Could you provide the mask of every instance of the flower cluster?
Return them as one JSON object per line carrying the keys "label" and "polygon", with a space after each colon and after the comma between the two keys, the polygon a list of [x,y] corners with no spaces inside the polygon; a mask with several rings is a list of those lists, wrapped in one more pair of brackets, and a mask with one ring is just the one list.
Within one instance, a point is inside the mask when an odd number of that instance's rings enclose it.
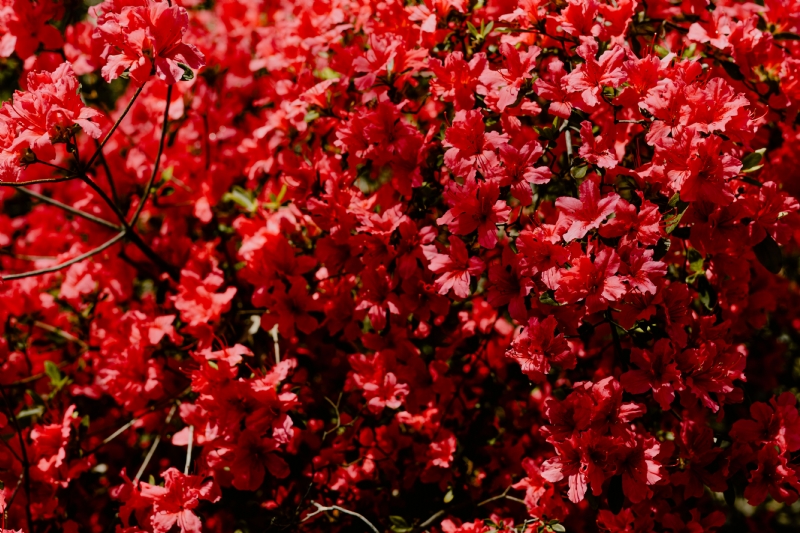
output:
{"label": "flower cluster", "polygon": [[52,161],[56,158],[54,143],[67,143],[73,141],[77,130],[82,129],[89,137],[98,138],[102,133],[97,123],[102,115],[98,110],[85,106],[79,94],[79,83],[69,63],[62,63],[53,72],[41,71],[28,73],[25,92],[16,91],[13,101],[0,106],[0,178],[10,182],[19,176],[21,164],[37,160]]}
{"label": "flower cluster", "polygon": [[670,532],[794,531],[800,523],[800,288],[800,3],[791,0],[737,1],[540,0],[288,1],[106,0],[89,8],[78,2],[0,0],[0,317],[0,530],[143,533],[257,531],[373,531],[454,533],[596,531],[623,533]]}

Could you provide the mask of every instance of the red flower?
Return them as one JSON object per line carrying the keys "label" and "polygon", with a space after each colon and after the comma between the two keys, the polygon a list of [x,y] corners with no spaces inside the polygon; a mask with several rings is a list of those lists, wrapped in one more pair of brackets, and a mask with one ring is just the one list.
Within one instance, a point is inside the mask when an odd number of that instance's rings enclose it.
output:
{"label": "red flower", "polygon": [[541,51],[537,46],[531,46],[521,54],[515,47],[509,44],[502,44],[499,51],[505,58],[506,68],[497,70],[485,69],[480,75],[480,81],[482,85],[480,93],[487,97],[487,101],[492,100],[495,104],[498,111],[502,113],[506,108],[515,104],[522,84],[532,78],[531,71],[535,66],[536,59]]}
{"label": "red flower", "polygon": [[681,374],[674,360],[674,350],[668,340],[662,339],[655,344],[653,351],[634,348],[631,353],[631,361],[638,369],[627,371],[620,377],[620,381],[625,390],[634,394],[642,394],[652,389],[654,398],[664,411],[668,411],[675,396],[675,390],[682,390]]}
{"label": "red flower", "polygon": [[448,55],[444,63],[432,57],[429,64],[435,75],[431,80],[431,87],[434,94],[440,95],[443,100],[454,103],[456,110],[471,110],[475,102],[474,94],[479,84],[479,77],[486,67],[487,60],[485,55],[481,53],[475,54],[468,64],[465,60],[462,52],[458,51]]}
{"label": "red flower", "polygon": [[264,288],[257,291],[253,298],[254,305],[267,307],[267,311],[261,318],[262,328],[268,331],[277,324],[279,333],[285,337],[290,338],[294,336],[296,328],[304,333],[310,333],[317,329],[319,325],[318,321],[308,312],[318,310],[319,306],[313,296],[308,293],[305,280],[301,277],[293,278],[288,293],[282,283],[277,283],[273,291],[267,295]]}
{"label": "red flower", "polygon": [[619,199],[618,195],[612,193],[601,199],[597,183],[589,178],[580,185],[580,199],[563,196],[556,200],[556,205],[561,211],[559,224],[563,224],[568,228],[563,239],[568,242],[573,240],[582,238],[590,231],[598,228],[613,211]]}
{"label": "red flower", "polygon": [[285,461],[275,453],[278,449],[278,442],[271,438],[262,438],[255,432],[251,430],[243,430],[239,436],[234,447],[230,466],[230,470],[233,476],[233,486],[240,490],[256,490],[262,485],[267,469],[275,477],[281,479],[286,478],[290,473],[289,467]]}
{"label": "red flower", "polygon": [[776,398],[772,398],[768,404],[761,402],[754,402],[750,408],[750,413],[753,420],[739,420],[734,423],[730,433],[731,437],[744,444],[755,445],[777,445],[782,452],[795,452],[800,450],[800,416],[795,406],[796,397],[787,391]]}
{"label": "red flower", "polygon": [[662,218],[657,206],[646,200],[642,202],[640,208],[620,198],[615,205],[614,216],[599,228],[600,235],[607,238],[621,237],[620,246],[628,246],[635,243],[645,246],[655,245],[664,233],[662,226]]}
{"label": "red flower", "polygon": [[571,91],[580,92],[584,103],[590,108],[597,106],[602,98],[603,87],[618,87],[626,77],[621,67],[625,57],[625,50],[619,46],[615,46],[604,52],[597,58],[598,47],[595,38],[581,36],[581,45],[577,49],[578,54],[586,61],[567,76],[567,88]]}
{"label": "red flower", "polygon": [[579,150],[579,154],[590,163],[604,169],[612,169],[616,167],[618,163],[616,154],[614,152],[614,143],[615,139],[613,130],[604,133],[600,136],[594,137],[592,130],[592,124],[588,121],[581,122],[581,137],[582,143]]}
{"label": "red flower", "polygon": [[562,269],[557,284],[556,296],[557,300],[566,303],[573,303],[585,299],[587,310],[590,314],[607,309],[610,302],[617,301],[626,293],[626,289],[620,277],[616,275],[620,264],[619,258],[613,250],[603,249],[596,256],[593,262],[588,256],[580,256],[570,269]]}
{"label": "red flower", "polygon": [[550,363],[556,364],[565,369],[575,368],[576,360],[565,339],[563,334],[554,335],[558,323],[552,315],[541,321],[535,317],[530,319],[528,325],[514,341],[507,354],[518,361],[523,371],[533,382],[542,382],[550,371]]}
{"label": "red flower", "polygon": [[436,279],[435,283],[438,293],[444,295],[448,294],[451,289],[456,296],[463,299],[469,297],[470,287],[470,276],[477,277],[482,273],[485,267],[483,261],[478,257],[469,257],[466,247],[458,237],[449,236],[450,245],[449,254],[438,254],[434,245],[427,245],[424,249],[425,256],[429,262],[428,268],[433,272],[441,275]]}
{"label": "red flower", "polygon": [[213,479],[181,474],[176,468],[170,468],[161,474],[165,481],[164,487],[141,483],[141,497],[150,500],[153,506],[152,523],[153,530],[157,533],[166,533],[176,525],[180,528],[182,533],[201,533],[202,527],[200,520],[193,511],[199,504],[200,500],[215,502],[222,498],[219,490]]}
{"label": "red flower", "polygon": [[757,458],[758,467],[751,472],[744,495],[750,505],[756,506],[761,504],[766,498],[768,494],[778,502],[790,505],[797,501],[800,494],[800,480],[797,472],[780,452],[771,446],[766,446],[759,451]]}
{"label": "red flower", "polygon": [[401,407],[403,403],[403,399],[409,394],[409,388],[407,384],[397,383],[397,377],[389,371],[384,377],[382,382],[376,383],[371,382],[364,384],[363,389],[368,402],[369,409],[373,412],[377,414],[381,413],[385,407],[392,409],[397,409]]}
{"label": "red flower", "polygon": [[497,236],[497,225],[505,222],[511,210],[504,201],[499,200],[499,186],[494,182],[480,182],[468,181],[463,186],[451,181],[445,194],[448,202],[452,207],[441,217],[436,221],[440,225],[447,225],[450,231],[457,235],[466,235],[478,230],[478,243],[485,248],[491,249],[495,247],[498,241]]}
{"label": "red flower", "polygon": [[199,274],[192,270],[185,269],[181,273],[181,282],[178,293],[174,298],[175,306],[181,313],[181,318],[191,326],[216,322],[228,308],[230,303],[237,291],[236,287],[229,287],[222,293],[216,292],[225,282],[224,278],[219,271],[213,271],[203,280]]}
{"label": "red flower", "polygon": [[734,197],[727,182],[736,175],[743,166],[739,160],[722,150],[723,139],[715,135],[704,137],[693,127],[688,127],[676,138],[664,138],[657,146],[657,154],[661,156],[665,163],[665,173],[670,180],[672,189],[680,194],[681,199],[688,202],[699,201],[706,201],[721,205],[729,205]]}
{"label": "red flower", "polygon": [[501,145],[499,149],[499,156],[503,166],[497,170],[497,175],[500,179],[500,186],[511,185],[511,195],[525,205],[531,205],[533,198],[531,185],[541,185],[549,182],[552,174],[549,168],[544,166],[534,167],[533,163],[537,161],[543,153],[542,146],[534,142],[530,142],[518,149],[509,143]]}
{"label": "red flower", "polygon": [[619,462],[625,496],[633,503],[638,503],[648,498],[652,493],[648,487],[657,483],[665,477],[656,459],[660,451],[660,445],[654,438],[644,439],[635,438],[621,446]]}
{"label": "red flower", "polygon": [[53,144],[66,142],[79,126],[89,135],[94,138],[99,138],[101,134],[99,127],[91,120],[100,117],[100,113],[84,104],[79,95],[79,83],[68,63],[63,63],[52,72],[42,71],[30,73],[27,80],[27,90],[23,92],[16,91],[12,103],[0,106],[0,151],[4,158],[19,158],[28,149],[32,150],[40,160],[52,161],[56,155]]}
{"label": "red flower", "polygon": [[486,177],[496,165],[497,157],[494,151],[508,140],[507,135],[494,132],[486,132],[483,116],[479,110],[457,112],[452,126],[446,130],[444,146],[448,148],[444,156],[444,163],[458,176],[472,180],[478,171]]}
{"label": "red flower", "polygon": [[111,5],[120,9],[107,12],[101,7],[95,8],[98,12],[98,23],[94,38],[101,39],[105,46],[102,56],[106,63],[101,70],[105,81],[115,80],[127,70],[137,86],[143,84],[153,72],[160,78],[171,84],[178,83],[186,73],[181,64],[196,69],[204,66],[204,57],[195,46],[183,42],[183,36],[188,27],[188,15],[185,9],[162,0],[135,0],[121,6]]}

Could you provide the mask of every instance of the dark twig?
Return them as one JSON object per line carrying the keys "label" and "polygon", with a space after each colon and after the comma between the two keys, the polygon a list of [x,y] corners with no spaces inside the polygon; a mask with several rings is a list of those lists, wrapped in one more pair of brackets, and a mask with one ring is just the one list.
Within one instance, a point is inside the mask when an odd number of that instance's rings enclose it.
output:
{"label": "dark twig", "polygon": [[15,428],[21,449],[23,468],[23,482],[26,495],[26,517],[28,525],[28,529],[30,533],[35,533],[34,525],[31,508],[30,463],[25,442],[23,437],[23,433],[16,416],[11,406],[4,389],[0,387],[0,393],[6,406],[9,416]]}
{"label": "dark twig", "polygon": [[121,231],[120,227],[108,221],[95,216],[70,206],[52,198],[45,196],[25,187],[19,187],[18,190],[26,194],[38,199],[43,202],[50,204],[70,213],[111,229],[118,231]]}
{"label": "dark twig", "polygon": [[316,506],[316,510],[305,517],[301,522],[304,522],[317,515],[326,512],[335,510],[348,515],[356,517],[363,521],[375,533],[381,533],[367,518],[360,514],[346,509],[336,505],[330,506],[325,506],[313,501],[311,503]]}
{"label": "dark twig", "polygon": [[40,275],[58,271],[89,258],[107,249],[125,237],[126,233],[122,231],[98,247],[65,262],[49,267],[37,270],[15,274],[5,275],[1,277],[3,281],[18,279]]}
{"label": "dark twig", "polygon": [[169,111],[172,92],[172,85],[169,85],[167,91],[163,122],[161,136],[159,144],[159,148],[154,163],[153,171],[145,189],[145,191],[135,211],[130,223],[131,226],[135,226],[139,216],[148,198],[159,169],[160,160],[163,153],[169,121]]}
{"label": "dark twig", "polygon": [[146,84],[146,82],[139,87],[123,112],[119,118],[115,122],[111,129],[100,144],[95,152],[83,168],[85,169],[89,169],[97,158],[99,157],[103,149],[106,144],[130,110]]}

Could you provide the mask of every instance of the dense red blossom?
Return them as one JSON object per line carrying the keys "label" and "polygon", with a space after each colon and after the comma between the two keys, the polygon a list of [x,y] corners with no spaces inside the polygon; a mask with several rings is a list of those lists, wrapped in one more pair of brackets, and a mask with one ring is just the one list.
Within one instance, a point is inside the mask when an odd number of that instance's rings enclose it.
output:
{"label": "dense red blossom", "polygon": [[212,533],[269,531],[447,533],[598,531],[633,533],[795,532],[800,522],[800,269],[800,4],[795,0],[738,1],[350,0],[104,0],[0,0],[0,532]]}

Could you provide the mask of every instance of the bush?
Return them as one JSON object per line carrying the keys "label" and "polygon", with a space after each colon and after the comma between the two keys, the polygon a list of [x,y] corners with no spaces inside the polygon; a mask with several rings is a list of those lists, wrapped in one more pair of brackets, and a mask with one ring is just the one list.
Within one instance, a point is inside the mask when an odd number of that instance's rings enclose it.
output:
{"label": "bush", "polygon": [[0,10],[0,185],[0,332],[2,531],[121,533],[307,531],[480,532],[609,531],[613,532],[796,531],[800,524],[799,310],[800,20],[798,2],[526,0],[363,1],[107,0],[90,8],[75,0],[3,0]]}

